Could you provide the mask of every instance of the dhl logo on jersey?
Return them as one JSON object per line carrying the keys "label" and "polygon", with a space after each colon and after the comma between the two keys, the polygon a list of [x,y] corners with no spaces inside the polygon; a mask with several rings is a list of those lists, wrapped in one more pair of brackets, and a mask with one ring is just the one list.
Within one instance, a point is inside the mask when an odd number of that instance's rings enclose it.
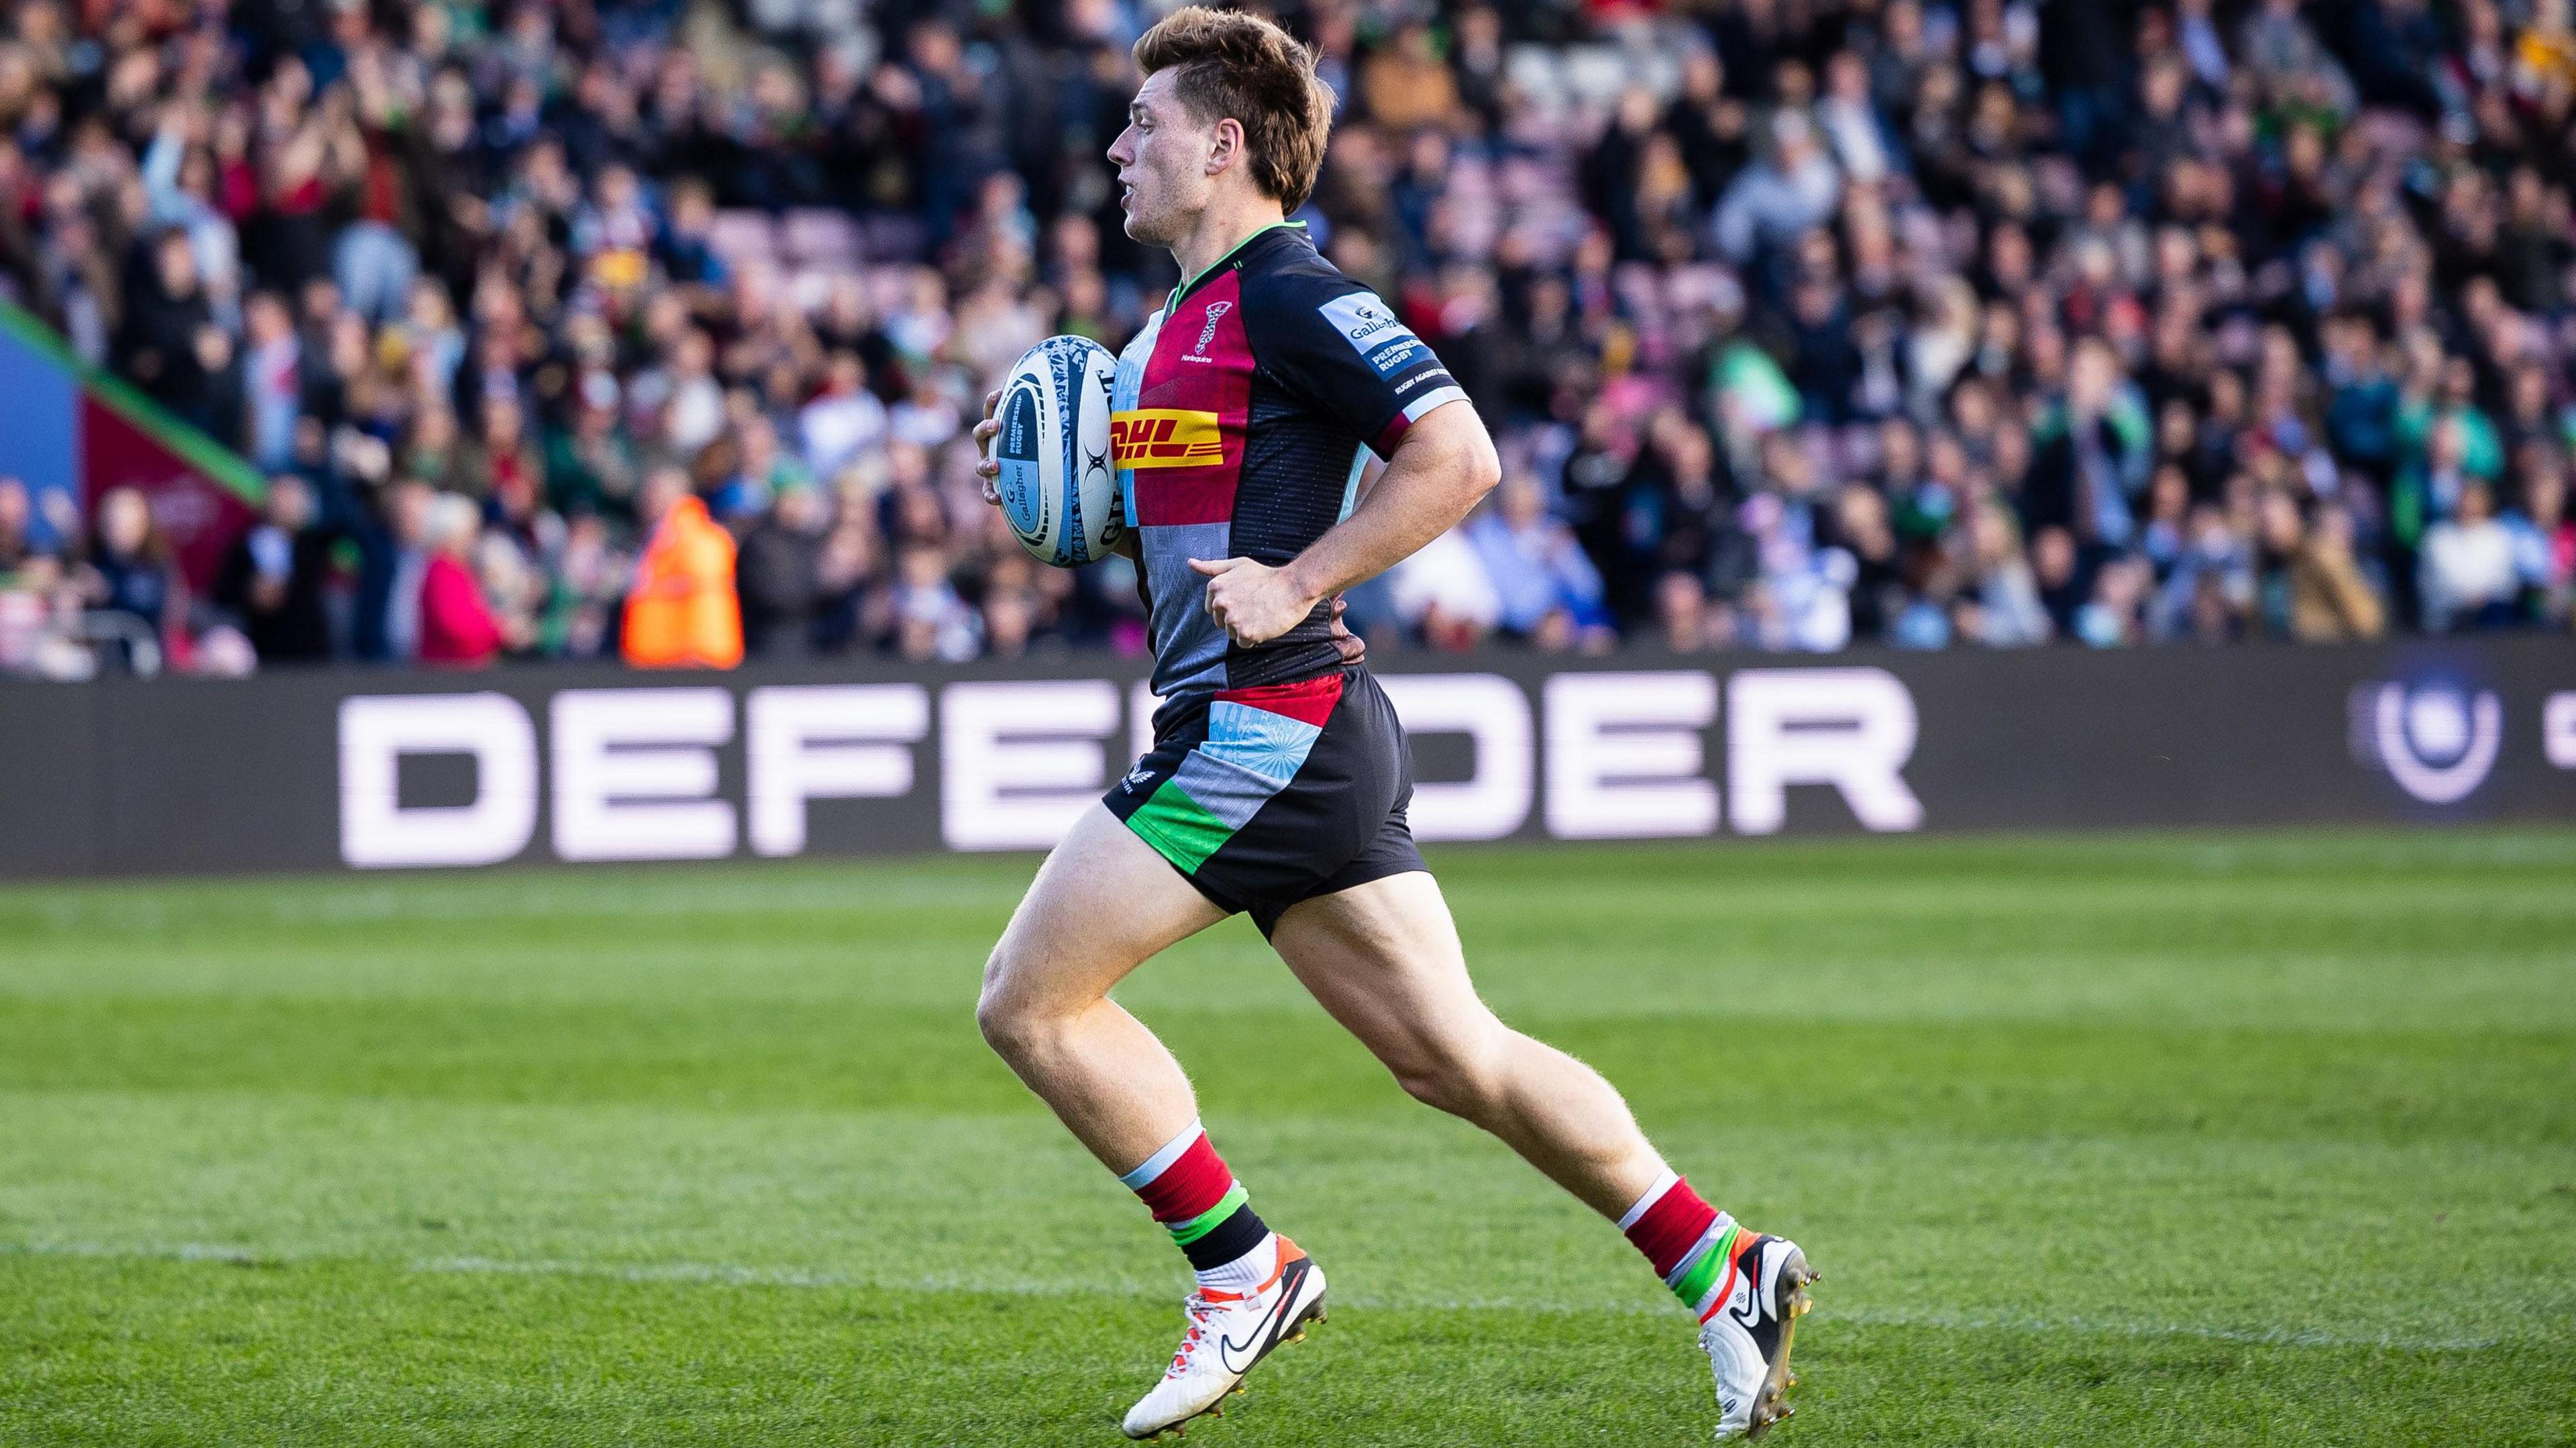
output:
{"label": "dhl logo on jersey", "polygon": [[1145,409],[1114,413],[1110,425],[1114,459],[1117,467],[1135,469],[1202,466],[1222,461],[1223,445],[1218,415],[1214,412],[1168,409]]}

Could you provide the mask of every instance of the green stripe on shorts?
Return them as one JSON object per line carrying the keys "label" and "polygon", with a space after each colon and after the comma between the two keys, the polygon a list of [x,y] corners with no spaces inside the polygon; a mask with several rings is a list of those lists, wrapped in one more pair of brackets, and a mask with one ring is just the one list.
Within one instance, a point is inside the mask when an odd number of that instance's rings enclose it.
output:
{"label": "green stripe on shorts", "polygon": [[1180,788],[1175,780],[1167,779],[1147,801],[1127,817],[1126,824],[1140,837],[1185,873],[1193,873],[1230,838],[1234,831]]}

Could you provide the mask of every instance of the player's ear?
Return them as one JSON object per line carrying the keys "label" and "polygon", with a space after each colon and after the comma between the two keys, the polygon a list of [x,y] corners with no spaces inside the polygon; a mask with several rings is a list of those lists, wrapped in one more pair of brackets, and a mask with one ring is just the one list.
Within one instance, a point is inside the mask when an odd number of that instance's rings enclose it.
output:
{"label": "player's ear", "polygon": [[1241,122],[1227,116],[1216,123],[1206,168],[1208,175],[1217,174],[1238,159],[1242,151],[1244,140],[1244,133]]}

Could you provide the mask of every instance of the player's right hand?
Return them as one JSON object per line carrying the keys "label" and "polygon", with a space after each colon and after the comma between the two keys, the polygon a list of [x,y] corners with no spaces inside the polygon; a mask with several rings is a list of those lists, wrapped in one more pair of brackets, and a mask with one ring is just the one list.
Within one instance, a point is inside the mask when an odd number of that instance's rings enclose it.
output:
{"label": "player's right hand", "polygon": [[973,429],[972,435],[980,455],[976,468],[981,484],[984,501],[998,506],[1001,500],[997,488],[999,470],[998,461],[992,456],[992,439],[998,434],[999,428],[994,416],[1003,393],[998,389],[988,393],[985,400],[984,417]]}

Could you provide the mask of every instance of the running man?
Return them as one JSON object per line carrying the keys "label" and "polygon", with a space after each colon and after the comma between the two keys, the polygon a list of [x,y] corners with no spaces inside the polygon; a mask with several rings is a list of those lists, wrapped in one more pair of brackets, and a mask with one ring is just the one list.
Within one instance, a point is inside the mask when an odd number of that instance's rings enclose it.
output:
{"label": "running man", "polygon": [[[1160,1041],[1108,994],[1145,959],[1241,910],[1249,913],[1298,980],[1419,1099],[1483,1127],[1624,1232],[1698,1320],[1721,1411],[1718,1436],[1758,1433],[1784,1415],[1792,1331],[1814,1274],[1794,1242],[1749,1230],[1705,1202],[1655,1151],[1612,1086],[1579,1061],[1502,1025],[1473,990],[1450,912],[1409,835],[1409,748],[1394,711],[1337,619],[1339,592],[1394,565],[1464,518],[1500,475],[1487,430],[1439,360],[1379,299],[1325,262],[1289,214],[1307,199],[1320,169],[1332,105],[1310,53],[1268,20],[1190,6],[1158,22],[1133,48],[1144,81],[1113,147],[1129,236],[1170,249],[1186,279],[1121,355],[1112,407],[1116,463],[1151,621],[1156,745],[1052,851],[989,959],[977,1014],[989,1044],[1170,1233],[1196,1272],[1184,1334],[1167,1371],[1123,1420],[1129,1438],[1152,1438],[1212,1411],[1264,1355],[1326,1315],[1326,1276],[1313,1259],[1263,1221],[1201,1127],[1190,1082]],[[1363,500],[1357,486],[1370,453],[1388,464]]]}

